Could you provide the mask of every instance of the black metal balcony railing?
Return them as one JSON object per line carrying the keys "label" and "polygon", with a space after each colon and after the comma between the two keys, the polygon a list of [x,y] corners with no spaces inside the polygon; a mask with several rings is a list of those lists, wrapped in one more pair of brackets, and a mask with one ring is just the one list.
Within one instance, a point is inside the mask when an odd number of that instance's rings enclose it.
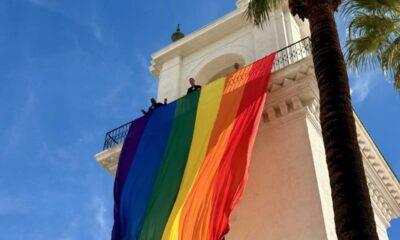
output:
{"label": "black metal balcony railing", "polygon": [[[309,37],[307,37],[282,49],[278,51],[274,62],[273,71],[276,71],[285,67],[291,64],[293,64],[311,55],[311,42]],[[129,122],[125,124],[110,131],[106,133],[105,138],[103,149],[104,150],[111,148],[118,144],[123,143],[129,130],[130,126],[132,122]]]}
{"label": "black metal balcony railing", "polygon": [[278,51],[277,52],[274,63],[273,70],[274,71],[276,71],[285,67],[289,65],[297,62],[311,55],[311,42],[309,37],[307,37],[284,48]]}
{"label": "black metal balcony railing", "polygon": [[105,138],[103,149],[104,150],[108,149],[123,142],[124,141],[126,137],[130,127],[132,123],[132,121],[131,121],[110,131],[106,133]]}

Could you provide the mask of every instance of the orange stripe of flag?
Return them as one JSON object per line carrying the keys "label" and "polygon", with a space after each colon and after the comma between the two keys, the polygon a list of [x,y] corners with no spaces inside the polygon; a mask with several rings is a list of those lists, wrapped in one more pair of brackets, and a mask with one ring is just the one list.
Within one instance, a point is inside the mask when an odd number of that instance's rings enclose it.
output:
{"label": "orange stripe of flag", "polygon": [[254,63],[242,98],[233,129],[231,133],[227,148],[221,161],[220,166],[216,175],[212,198],[212,212],[210,216],[211,228],[208,237],[203,239],[214,240],[219,240],[229,231],[229,217],[232,211],[242,194],[247,180],[248,170],[251,152],[265,100],[266,94],[265,94],[275,54],[273,54],[265,58]]}
{"label": "orange stripe of flag", "polygon": [[230,136],[245,87],[248,80],[248,76],[252,66],[250,65],[230,76],[226,81],[224,89],[224,94],[221,100],[219,111],[211,136],[207,153],[192,189],[182,211],[180,222],[179,235],[179,239],[208,239],[210,223],[209,218],[211,211],[211,199],[215,175],[218,169],[220,161],[225,151]]}

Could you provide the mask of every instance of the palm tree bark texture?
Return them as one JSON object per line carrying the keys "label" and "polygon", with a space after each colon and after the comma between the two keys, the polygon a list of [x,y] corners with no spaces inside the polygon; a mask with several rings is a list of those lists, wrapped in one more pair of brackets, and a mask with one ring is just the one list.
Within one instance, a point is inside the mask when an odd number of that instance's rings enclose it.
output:
{"label": "palm tree bark texture", "polygon": [[[337,0],[289,0],[289,7],[293,15],[299,15],[301,19],[308,18],[310,23],[313,61],[320,94],[320,120],[330,181],[335,219],[336,234],[339,240],[378,240],[375,221],[362,161],[362,156],[358,144],[355,121],[352,108],[349,83],[344,57],[340,45],[334,14],[341,2]],[[268,18],[268,12],[279,6],[282,1],[276,0],[251,0],[247,14],[257,25]],[[254,10],[258,6],[266,7],[264,14],[260,9]],[[260,16],[260,12],[265,15]]]}
{"label": "palm tree bark texture", "polygon": [[307,4],[308,19],[310,23],[313,60],[320,93],[320,118],[328,168],[329,172],[335,218],[336,230],[339,239],[357,239],[374,240],[378,238],[374,216],[363,166],[361,153],[358,145],[356,129],[351,103],[349,83],[346,66],[340,44],[336,24],[334,18],[334,6],[327,1],[309,0]]}

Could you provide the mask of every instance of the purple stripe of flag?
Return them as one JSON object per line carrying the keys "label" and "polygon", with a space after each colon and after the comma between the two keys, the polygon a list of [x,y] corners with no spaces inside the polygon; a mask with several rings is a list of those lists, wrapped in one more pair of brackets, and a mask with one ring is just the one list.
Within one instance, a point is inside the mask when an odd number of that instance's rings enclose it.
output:
{"label": "purple stripe of flag", "polygon": [[121,239],[121,231],[120,208],[120,199],[124,183],[127,176],[131,164],[134,158],[140,139],[150,117],[152,113],[150,113],[132,122],[123,146],[121,152],[118,165],[116,177],[114,185],[114,202],[115,200],[114,209],[114,224],[112,232],[112,239]]}

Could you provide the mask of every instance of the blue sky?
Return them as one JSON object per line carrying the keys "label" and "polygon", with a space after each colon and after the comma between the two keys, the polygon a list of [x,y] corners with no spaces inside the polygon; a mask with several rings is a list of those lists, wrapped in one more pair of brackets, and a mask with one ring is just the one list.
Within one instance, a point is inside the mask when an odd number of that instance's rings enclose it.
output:
{"label": "blue sky", "polygon": [[[112,223],[112,192],[113,178],[95,162],[93,155],[101,150],[105,132],[140,115],[139,109],[147,106],[148,99],[156,94],[156,82],[147,70],[150,60],[150,54],[168,44],[171,32],[175,30],[176,24],[180,23],[184,32],[189,33],[234,9],[234,0],[226,1],[205,0],[196,2],[196,7],[192,2],[181,0],[155,0],[150,3],[136,0],[107,1],[102,0],[1,0],[0,5],[0,154],[0,233],[5,240],[41,240],[108,239]],[[400,131],[397,123],[400,116],[400,97],[378,71],[360,74],[358,78],[352,77],[352,85],[354,106],[379,148],[396,173],[400,175],[398,142]],[[396,222],[390,230],[391,236],[400,236],[400,223]]]}

